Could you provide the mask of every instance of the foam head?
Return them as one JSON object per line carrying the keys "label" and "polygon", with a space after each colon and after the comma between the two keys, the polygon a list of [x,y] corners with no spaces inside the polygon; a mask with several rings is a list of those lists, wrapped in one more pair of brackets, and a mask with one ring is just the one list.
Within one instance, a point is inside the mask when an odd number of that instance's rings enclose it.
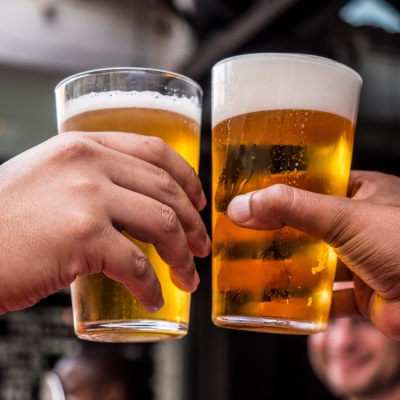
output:
{"label": "foam head", "polygon": [[262,53],[234,57],[221,61],[214,66],[212,72],[212,127],[216,126],[220,122],[237,115],[266,110],[280,110],[284,109],[297,110],[301,109],[328,112],[339,115],[355,122],[357,116],[359,95],[362,84],[362,79],[356,72],[340,63],[325,58],[313,56],[296,54]]}
{"label": "foam head", "polygon": [[79,114],[96,110],[119,108],[148,108],[174,112],[185,116],[194,120],[200,124],[201,114],[202,89],[196,82],[184,76],[167,71],[153,69],[128,67],[130,68],[113,68],[85,71],[66,78],[55,87],[57,118],[59,128],[67,119]]}
{"label": "foam head", "polygon": [[65,102],[62,107],[58,107],[58,125],[61,126],[63,122],[76,115],[87,112],[96,110],[116,108],[142,108],[159,109],[178,113],[194,120],[200,124],[201,114],[201,108],[197,98],[180,97],[163,95],[157,92],[145,91],[140,92],[138,91],[110,91],[106,92],[93,92]]}

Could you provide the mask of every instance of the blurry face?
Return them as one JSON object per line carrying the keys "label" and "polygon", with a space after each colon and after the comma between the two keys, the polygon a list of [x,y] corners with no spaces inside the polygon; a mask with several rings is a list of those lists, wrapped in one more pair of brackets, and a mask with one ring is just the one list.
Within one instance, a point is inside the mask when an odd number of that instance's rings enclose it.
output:
{"label": "blurry face", "polygon": [[370,395],[377,394],[399,385],[400,379],[400,342],[396,342],[386,337],[366,319],[339,318],[331,321],[326,332],[308,336],[308,348],[310,361],[315,373],[328,387],[334,394],[347,397],[351,395],[355,398]]}

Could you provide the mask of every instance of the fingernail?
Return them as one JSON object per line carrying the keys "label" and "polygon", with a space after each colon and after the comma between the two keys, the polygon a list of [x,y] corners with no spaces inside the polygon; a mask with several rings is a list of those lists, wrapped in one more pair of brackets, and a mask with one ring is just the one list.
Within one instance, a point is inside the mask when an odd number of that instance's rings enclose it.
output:
{"label": "fingernail", "polygon": [[206,207],[207,203],[207,201],[204,191],[201,192],[200,205],[199,203],[200,210],[204,209]]}
{"label": "fingernail", "polygon": [[164,305],[164,298],[162,297],[158,303],[158,310],[160,310]]}
{"label": "fingernail", "polygon": [[251,209],[250,204],[252,193],[246,193],[248,194],[236,196],[230,203],[228,207],[228,215],[231,220],[235,223],[242,223],[248,221],[251,217]]}
{"label": "fingernail", "polygon": [[196,269],[194,276],[194,283],[196,288],[197,288],[200,282],[200,278]]}
{"label": "fingernail", "polygon": [[156,313],[162,308],[164,304],[164,300],[162,299],[161,298],[157,305],[150,307],[149,307],[148,311],[151,313]]}
{"label": "fingernail", "polygon": [[207,255],[208,255],[211,250],[212,243],[210,238],[208,234],[206,236],[205,244]]}

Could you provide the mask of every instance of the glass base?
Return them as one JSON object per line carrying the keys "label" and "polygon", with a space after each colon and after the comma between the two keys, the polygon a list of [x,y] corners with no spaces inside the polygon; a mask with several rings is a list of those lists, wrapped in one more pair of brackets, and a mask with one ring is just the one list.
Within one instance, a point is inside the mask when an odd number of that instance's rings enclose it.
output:
{"label": "glass base", "polygon": [[303,321],[274,318],[255,318],[243,316],[230,315],[213,318],[213,323],[220,327],[231,329],[243,330],[269,333],[288,334],[295,334],[302,335],[322,332],[326,329],[327,325],[326,323],[318,322]]}
{"label": "glass base", "polygon": [[75,329],[76,335],[81,339],[100,342],[133,342],[155,342],[178,339],[186,335],[188,331],[188,326],[187,324],[156,320],[141,320],[119,321],[109,321],[84,322],[76,324]]}

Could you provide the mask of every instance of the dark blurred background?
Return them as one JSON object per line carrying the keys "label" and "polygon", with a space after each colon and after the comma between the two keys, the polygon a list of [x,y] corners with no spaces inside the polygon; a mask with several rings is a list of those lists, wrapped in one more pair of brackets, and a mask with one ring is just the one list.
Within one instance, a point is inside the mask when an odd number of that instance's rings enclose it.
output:
{"label": "dark blurred background", "polygon": [[[353,169],[372,169],[399,175],[400,133],[400,1],[388,0],[315,1],[311,0],[17,0],[1,0],[0,5],[0,162],[4,161],[56,134],[54,87],[64,77],[83,70],[117,66],[134,66],[166,69],[186,74],[200,83],[205,93],[202,135],[202,160],[200,173],[210,203],[211,150],[210,101],[210,73],[212,65],[221,59],[235,55],[257,52],[294,52],[325,56],[346,64],[359,72],[364,81],[357,124],[353,161]],[[309,368],[306,353],[306,337],[242,332],[216,328],[211,322],[211,258],[196,262],[203,283],[193,297],[190,333],[181,341],[146,345],[125,345],[117,347],[144,371],[141,380],[148,390],[147,400],[223,400],[276,398],[289,399],[296,397],[315,400],[332,398],[318,382]],[[36,400],[40,376],[62,355],[75,352],[86,344],[74,338],[71,322],[69,292],[61,291],[28,310],[0,316],[0,398],[6,400]],[[210,231],[210,204],[203,214]]]}

